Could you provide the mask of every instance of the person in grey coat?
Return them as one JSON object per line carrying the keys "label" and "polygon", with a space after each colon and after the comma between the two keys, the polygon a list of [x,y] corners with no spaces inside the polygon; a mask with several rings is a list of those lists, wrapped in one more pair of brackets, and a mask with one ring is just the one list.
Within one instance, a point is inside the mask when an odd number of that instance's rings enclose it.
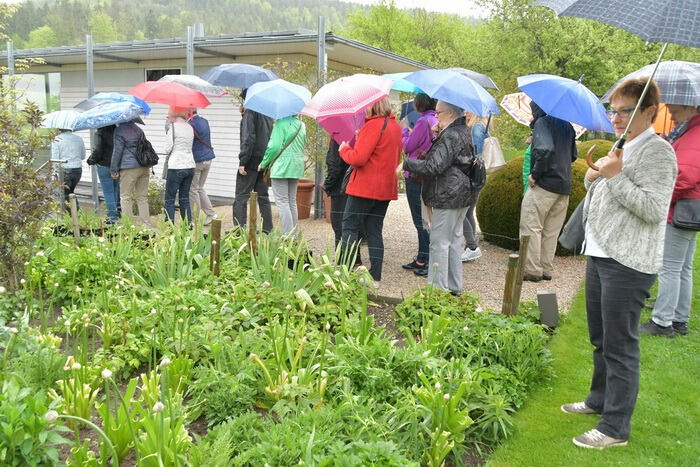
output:
{"label": "person in grey coat", "polygon": [[438,101],[435,114],[441,131],[433,143],[424,160],[412,159],[405,159],[402,169],[423,176],[422,199],[426,206],[432,208],[430,236],[428,280],[433,286],[457,294],[462,291],[462,245],[463,223],[468,207],[472,204],[475,191],[471,187],[470,171],[474,160],[470,134],[467,130],[463,110],[444,101]]}
{"label": "person in grey coat", "polygon": [[[620,154],[613,151],[597,162],[599,170],[589,169],[585,177],[585,186],[589,190],[584,203],[583,222],[585,229],[584,254],[588,256],[585,281],[586,309],[590,342],[593,346],[593,373],[589,393],[584,401],[565,404],[560,408],[567,414],[601,414],[595,428],[573,438],[573,443],[580,447],[600,449],[627,444],[630,435],[631,421],[639,389],[640,366],[639,325],[642,308],[662,263],[665,223],[678,169],[673,149],[668,143],[655,134],[652,125],[658,108],[659,90],[653,82],[631,124],[626,144]],[[618,137],[624,133],[648,79],[625,80],[611,93],[609,114]]]}
{"label": "person in grey coat", "polygon": [[150,216],[147,195],[151,168],[141,166],[137,160],[135,154],[137,143],[144,132],[132,121],[117,125],[114,134],[114,142],[110,168],[112,179],[120,179],[120,199],[123,217],[133,217],[133,202],[135,198],[139,213],[138,221],[145,225],[150,225]]}

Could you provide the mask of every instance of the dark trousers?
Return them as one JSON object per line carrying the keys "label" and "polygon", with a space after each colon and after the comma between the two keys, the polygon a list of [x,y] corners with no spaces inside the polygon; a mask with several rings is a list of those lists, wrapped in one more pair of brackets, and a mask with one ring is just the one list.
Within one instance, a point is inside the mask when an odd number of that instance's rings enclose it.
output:
{"label": "dark trousers", "polygon": [[165,208],[165,220],[174,222],[175,210],[175,197],[178,196],[178,201],[181,219],[191,224],[192,216],[189,197],[189,193],[194,173],[194,168],[188,169],[170,169],[167,171],[165,191],[164,210]]}
{"label": "dark trousers", "polygon": [[350,246],[357,244],[360,234],[364,235],[367,242],[370,260],[370,266],[369,271],[372,277],[377,281],[381,280],[381,275],[384,252],[384,248],[382,235],[383,223],[389,202],[357,197],[348,194],[343,218],[342,233],[342,240],[346,252]]}
{"label": "dark trousers", "polygon": [[[73,193],[82,176],[82,168],[73,168],[69,169],[64,169],[64,194],[66,205],[66,209],[69,210],[69,195]],[[76,207],[77,205],[77,197],[76,199]]]}
{"label": "dark trousers", "polygon": [[233,206],[234,225],[239,225],[244,228],[247,224],[247,210],[250,193],[254,191],[258,194],[258,205],[262,219],[263,232],[268,233],[272,230],[273,225],[272,220],[272,214],[267,185],[264,182],[262,173],[248,168],[246,176],[237,172],[235,195]]}
{"label": "dark trousers", "polygon": [[643,273],[627,267],[610,258],[589,257],[586,270],[586,307],[590,341],[594,345],[593,358],[594,366],[590,392],[585,401],[586,405],[603,415],[596,428],[604,434],[619,439],[629,439],[630,421],[636,402],[639,385],[640,352],[639,345],[639,325],[641,312],[645,299],[649,297],[649,291],[657,275]]}
{"label": "dark trousers", "polygon": [[418,238],[418,253],[415,260],[421,263],[427,263],[429,256],[429,252],[430,236],[429,232],[424,229],[423,224],[421,206],[421,194],[422,184],[408,178],[405,180],[406,186],[406,194],[413,222],[417,232]]}
{"label": "dark trousers", "polygon": [[343,194],[341,195],[330,196],[330,200],[331,210],[330,215],[332,228],[334,232],[335,242],[336,248],[342,237],[342,226],[345,207],[347,199],[347,195]]}

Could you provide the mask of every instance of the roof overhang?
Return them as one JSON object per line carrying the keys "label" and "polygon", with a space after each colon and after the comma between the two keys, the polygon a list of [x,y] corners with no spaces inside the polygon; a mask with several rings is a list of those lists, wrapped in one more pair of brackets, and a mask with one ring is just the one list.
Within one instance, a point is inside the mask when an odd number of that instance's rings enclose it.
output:
{"label": "roof overhang", "polygon": [[[247,56],[262,56],[296,54],[317,56],[317,35],[314,31],[304,30],[199,37],[194,39],[194,59],[220,57],[233,61],[245,62]],[[381,73],[418,70],[432,67],[426,64],[350,39],[328,32],[326,36],[327,57],[329,61],[359,68],[369,68]],[[95,64],[122,62],[139,64],[143,62],[159,60],[186,60],[187,40],[179,38],[100,44],[94,44],[93,49],[93,60]],[[57,66],[86,64],[86,45],[48,48],[18,50],[14,51],[14,59],[44,59],[44,64],[31,66]],[[0,53],[0,61],[7,61],[7,52]]]}

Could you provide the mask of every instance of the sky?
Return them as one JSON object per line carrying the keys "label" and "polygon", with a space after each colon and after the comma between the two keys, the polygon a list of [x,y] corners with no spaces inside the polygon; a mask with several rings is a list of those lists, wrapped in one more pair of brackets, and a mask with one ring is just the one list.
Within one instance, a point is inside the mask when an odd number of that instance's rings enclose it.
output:
{"label": "sky", "polygon": [[[486,16],[488,12],[481,7],[477,6],[474,1],[466,0],[395,0],[395,4],[400,8],[421,8],[432,11],[451,13],[458,14],[463,16],[480,17]],[[368,5],[375,4],[379,4],[381,0],[344,0],[354,3],[358,3]]]}

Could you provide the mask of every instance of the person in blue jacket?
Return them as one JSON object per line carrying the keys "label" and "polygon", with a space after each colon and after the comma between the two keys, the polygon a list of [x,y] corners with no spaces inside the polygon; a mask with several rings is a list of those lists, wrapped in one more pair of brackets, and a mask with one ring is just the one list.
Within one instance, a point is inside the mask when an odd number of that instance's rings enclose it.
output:
{"label": "person in blue jacket", "polygon": [[197,114],[197,109],[191,109],[191,117],[187,120],[194,132],[194,136],[192,150],[196,165],[189,196],[193,209],[193,213],[195,218],[199,217],[199,212],[203,212],[205,215],[204,225],[210,225],[212,221],[218,217],[204,188],[215,154],[211,142],[211,136],[209,123],[206,119]]}

